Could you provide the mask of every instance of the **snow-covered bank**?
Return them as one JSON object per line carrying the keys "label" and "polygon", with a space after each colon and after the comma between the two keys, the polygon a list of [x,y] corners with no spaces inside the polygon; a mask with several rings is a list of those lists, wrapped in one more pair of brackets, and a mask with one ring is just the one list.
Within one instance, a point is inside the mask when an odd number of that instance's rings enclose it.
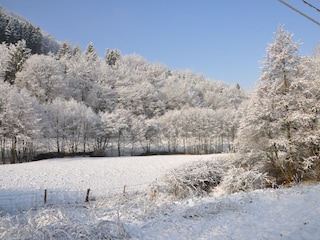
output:
{"label": "snow-covered bank", "polygon": [[248,193],[241,193],[219,197],[197,198],[191,198],[180,201],[171,201],[164,199],[151,199],[141,195],[119,195],[105,201],[98,201],[87,204],[53,206],[40,209],[13,216],[1,216],[0,221],[0,239],[134,239],[138,240],[165,239],[189,240],[200,239],[243,239],[247,240],[266,239],[319,239],[320,233],[319,225],[320,209],[319,205],[320,185],[315,186],[301,186],[288,189],[276,189],[258,190]]}
{"label": "snow-covered bank", "polygon": [[[176,199],[164,194],[152,195],[149,184],[157,178],[163,177],[166,173],[182,164],[202,160],[228,160],[228,155],[209,155],[205,156],[162,156],[127,158],[79,158],[55,159],[16,165],[4,165],[0,166],[1,173],[0,178],[1,189],[0,194],[26,192],[36,189],[51,188],[60,191],[76,191],[88,187],[92,188],[97,197],[95,201],[66,204],[62,199],[61,204],[42,206],[19,213],[9,214],[4,212],[0,213],[0,239],[140,239],[144,240],[159,239],[279,239],[319,239],[320,233],[319,223],[320,213],[320,185],[308,186],[296,186],[289,189],[272,189],[256,190],[248,193],[242,192],[230,195],[223,194],[204,197],[191,197],[181,200]],[[129,186],[138,186],[140,192],[131,191]],[[124,195],[122,191],[123,185],[128,185],[128,190]],[[104,194],[109,194],[106,199]]]}
{"label": "snow-covered bank", "polygon": [[[163,211],[161,215],[145,222],[129,224],[132,229],[130,234],[138,239],[230,239],[303,239],[320,239],[319,219],[320,215],[320,204],[319,200],[320,192],[320,186],[300,187],[289,189],[279,189],[275,190],[271,189],[254,191],[249,193],[240,193],[216,198],[194,199],[185,200],[181,202],[171,204]],[[138,231],[133,234],[134,230]]]}

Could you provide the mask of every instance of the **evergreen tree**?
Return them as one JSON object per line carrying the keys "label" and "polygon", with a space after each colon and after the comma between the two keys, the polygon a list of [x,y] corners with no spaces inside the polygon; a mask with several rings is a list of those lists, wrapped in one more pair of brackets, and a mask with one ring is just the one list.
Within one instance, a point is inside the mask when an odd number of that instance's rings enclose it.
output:
{"label": "evergreen tree", "polygon": [[89,62],[97,60],[98,56],[98,55],[94,47],[93,43],[90,43],[87,47],[85,52],[86,58],[87,56],[87,61],[89,61]]}
{"label": "evergreen tree", "polygon": [[31,50],[26,47],[26,41],[24,40],[20,40],[22,41],[18,41],[15,45],[11,44],[9,48],[10,53],[10,57],[5,74],[4,80],[9,83],[12,84],[16,81],[15,80],[17,72],[21,71],[23,66],[23,65],[30,55],[31,51]]}
{"label": "evergreen tree", "polygon": [[0,81],[4,81],[5,77],[5,73],[7,69],[7,66],[9,62],[10,57],[9,50],[9,49],[5,42],[2,42],[2,44],[0,44]]}
{"label": "evergreen tree", "polygon": [[56,55],[57,55],[57,58],[60,59],[64,57],[65,58],[67,58],[71,56],[71,52],[72,53],[70,44],[69,44],[65,42],[60,46],[60,47]]}
{"label": "evergreen tree", "polygon": [[298,52],[299,43],[294,43],[292,34],[286,31],[280,26],[272,44],[267,48],[267,54],[264,61],[260,81],[256,87],[244,118],[241,124],[240,139],[240,148],[245,151],[252,151],[254,154],[253,160],[259,161],[260,166],[280,183],[289,183],[297,180],[301,180],[306,172],[306,160],[315,153],[304,150],[309,148],[306,140],[310,132],[310,127],[315,119],[315,115],[309,110],[310,102],[314,96],[310,94],[311,83],[305,74],[311,69],[304,70],[302,59]]}
{"label": "evergreen tree", "polygon": [[72,49],[72,56],[76,58],[78,58],[82,55],[82,51],[80,47],[77,45]]}
{"label": "evergreen tree", "polygon": [[4,9],[0,6],[0,43],[2,43],[6,41],[6,28],[8,21],[8,19],[7,14],[6,14]]}
{"label": "evergreen tree", "polygon": [[108,49],[106,51],[106,62],[109,66],[114,67],[120,58],[121,56],[120,51],[117,49],[112,50]]}

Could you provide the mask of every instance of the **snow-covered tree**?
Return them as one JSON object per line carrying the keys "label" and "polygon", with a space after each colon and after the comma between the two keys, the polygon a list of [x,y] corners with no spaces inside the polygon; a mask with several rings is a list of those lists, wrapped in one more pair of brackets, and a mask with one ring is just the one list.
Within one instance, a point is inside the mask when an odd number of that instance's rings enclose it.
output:
{"label": "snow-covered tree", "polygon": [[92,109],[84,105],[84,104],[73,99],[67,100],[56,98],[53,102],[46,105],[46,110],[49,121],[48,129],[47,130],[49,134],[48,140],[53,140],[55,145],[55,149],[58,153],[62,152],[72,152],[87,151],[87,147],[91,140],[95,140],[95,136],[97,133],[97,127],[99,123],[99,119],[97,115],[92,111]]}
{"label": "snow-covered tree", "polygon": [[58,59],[65,58],[67,58],[71,56],[72,52],[72,48],[70,44],[71,43],[63,42],[58,50],[56,55]]}
{"label": "snow-covered tree", "polygon": [[308,78],[308,73],[311,69],[306,68],[298,51],[299,43],[293,42],[293,35],[280,26],[277,33],[275,34],[274,43],[270,44],[267,49],[267,54],[263,63],[262,71],[260,81],[255,89],[242,122],[239,143],[241,149],[247,151],[252,151],[255,155],[254,159],[259,162],[264,171],[268,171],[270,176],[275,177],[278,183],[289,183],[293,181],[302,179],[307,169],[305,164],[308,158],[314,156],[314,153],[306,151],[309,147],[307,143],[311,133],[310,128],[312,128],[316,116],[310,108],[310,103],[319,97],[310,91],[312,83],[312,80]]}
{"label": "snow-covered tree", "polygon": [[90,43],[87,47],[85,53],[86,57],[88,62],[94,62],[98,57],[98,55],[94,47],[93,43]]}
{"label": "snow-covered tree", "polygon": [[116,143],[117,151],[118,156],[121,156],[121,152],[126,144],[128,140],[130,135],[130,131],[132,124],[132,114],[130,111],[123,109],[118,109],[111,113],[104,113],[101,117],[102,127],[106,133],[110,134],[113,139],[114,139]]}
{"label": "snow-covered tree", "polygon": [[131,88],[125,87],[118,88],[119,97],[118,102],[118,108],[124,108],[129,110],[136,115],[142,115],[146,116],[151,119],[156,116],[162,115],[165,111],[164,95],[158,90],[148,82],[144,81],[145,82],[138,83],[132,86]]}
{"label": "snow-covered tree", "polygon": [[114,67],[115,67],[118,61],[121,57],[121,54],[119,50],[117,49],[112,50],[108,49],[106,51],[105,59],[106,57],[106,62],[109,66]]}
{"label": "snow-covered tree", "polygon": [[219,133],[220,127],[217,112],[211,109],[197,108],[185,108],[181,110],[173,110],[166,113],[159,118],[158,122],[162,127],[156,129],[160,129],[163,136],[162,138],[166,140],[169,152],[183,151],[185,153],[195,153],[199,154],[204,153],[211,153],[221,150],[217,148],[221,143],[216,140],[220,137]]}
{"label": "snow-covered tree", "polygon": [[33,158],[34,145],[36,144],[36,140],[39,136],[41,128],[40,122],[42,115],[41,107],[36,99],[30,96],[26,90],[19,91],[13,86],[8,86],[5,82],[0,84],[0,130],[2,161],[5,163],[6,156],[5,155],[6,149],[11,149],[8,155],[10,158],[10,163],[15,163],[19,161],[29,161]]}
{"label": "snow-covered tree", "polygon": [[65,89],[64,74],[62,65],[51,55],[33,55],[25,62],[25,66],[22,71],[18,72],[17,74],[15,83],[17,87],[21,89],[24,88],[28,90],[30,94],[37,97],[41,103],[51,102],[57,97],[64,97]]}
{"label": "snow-covered tree", "polygon": [[5,79],[5,73],[7,69],[7,66],[9,62],[10,57],[9,50],[8,46],[4,43],[4,42],[0,44],[0,81],[4,81]]}
{"label": "snow-covered tree", "polygon": [[[66,86],[66,95],[80,102],[80,101],[90,106],[90,101],[93,102],[95,101],[91,92],[92,90],[96,93],[96,89],[94,89],[97,85],[100,74],[100,64],[105,64],[102,59],[98,58],[96,53],[92,45],[89,45],[86,53],[81,53],[77,50],[72,54],[68,54],[60,59],[61,64],[64,66]],[[91,93],[91,99],[88,98]]]}
{"label": "snow-covered tree", "polygon": [[16,76],[17,73],[22,70],[23,65],[30,55],[31,51],[31,50],[26,47],[26,41],[24,40],[20,40],[22,41],[19,41],[15,44],[10,44],[9,48],[9,52],[10,58],[7,64],[7,68],[5,72],[4,80],[12,84],[14,83]]}

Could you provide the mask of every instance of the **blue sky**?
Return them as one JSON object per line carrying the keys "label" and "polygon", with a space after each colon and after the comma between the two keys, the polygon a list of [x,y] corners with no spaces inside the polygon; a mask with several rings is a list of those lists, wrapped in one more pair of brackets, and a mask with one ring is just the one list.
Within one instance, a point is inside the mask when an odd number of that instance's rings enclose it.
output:
{"label": "blue sky", "polygon": [[[160,0],[156,1],[146,0],[97,0],[93,1],[85,0],[0,0],[0,5],[8,10],[19,14],[23,17],[52,35],[59,41],[70,41],[73,45],[77,44],[84,50],[91,41],[100,55],[104,56],[106,49],[119,49],[123,55],[134,53],[141,55],[152,62],[159,62],[173,69],[190,69],[197,73],[202,73],[205,77],[230,83],[238,83],[248,89],[252,90],[260,75],[260,63],[266,53],[266,46],[273,41],[273,33],[277,31],[279,24],[284,24],[285,29],[293,33],[295,40],[300,40],[303,44],[300,48],[302,55],[312,55],[312,49],[318,45],[320,38],[320,26],[307,19],[285,6],[277,0]],[[286,2],[300,9],[318,21],[320,21],[320,13],[305,4],[300,0],[286,0]],[[320,8],[320,1],[316,0],[307,1]]]}

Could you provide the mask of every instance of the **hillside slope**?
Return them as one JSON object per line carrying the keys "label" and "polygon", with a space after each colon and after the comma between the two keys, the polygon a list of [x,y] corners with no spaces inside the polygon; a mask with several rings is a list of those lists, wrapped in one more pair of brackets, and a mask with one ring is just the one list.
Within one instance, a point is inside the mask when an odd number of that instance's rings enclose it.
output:
{"label": "hillside slope", "polygon": [[43,30],[24,19],[22,17],[12,13],[10,13],[0,6],[0,43],[5,42],[8,44],[15,44],[20,40],[25,39],[27,47],[31,50],[33,54],[46,54],[50,52],[56,53],[60,47],[60,43],[51,36],[43,31]]}

